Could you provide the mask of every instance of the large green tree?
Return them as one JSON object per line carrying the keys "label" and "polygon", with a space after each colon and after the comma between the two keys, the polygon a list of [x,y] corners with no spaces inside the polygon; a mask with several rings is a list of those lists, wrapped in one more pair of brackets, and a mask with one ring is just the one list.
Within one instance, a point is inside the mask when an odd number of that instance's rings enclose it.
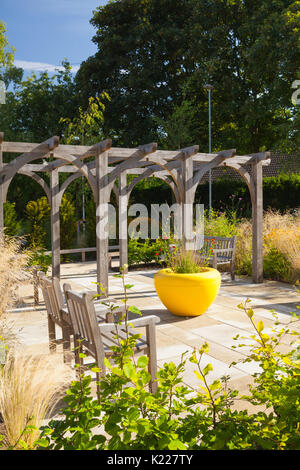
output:
{"label": "large green tree", "polygon": [[85,100],[97,91],[106,91],[112,99],[106,110],[106,129],[108,134],[112,128],[120,144],[133,145],[152,140],[156,135],[157,125],[154,118],[159,117],[164,119],[171,112],[174,102],[180,103],[180,86],[184,84],[186,73],[191,73],[194,67],[190,62],[190,57],[185,55],[188,45],[188,38],[181,33],[189,28],[190,2],[177,0],[145,1],[126,0],[107,3],[106,7],[99,7],[91,21],[97,30],[93,41],[98,45],[98,52],[83,63],[77,75],[78,89]]}
{"label": "large green tree", "polygon": [[[6,105],[0,105],[0,131],[4,132],[5,140],[12,141],[40,142],[54,135],[62,136],[65,126],[60,120],[62,116],[71,118],[75,115],[77,108],[77,97],[70,65],[67,61],[63,61],[63,67],[54,74],[50,75],[47,73],[33,74],[23,79],[23,70],[13,66],[3,68],[0,72],[0,80],[4,81],[8,90],[6,94]],[[17,203],[15,207],[19,219],[26,217],[25,208],[27,202],[44,196],[43,190],[36,182],[25,176],[17,174],[14,178],[13,182],[10,186],[8,194],[8,200]],[[5,159],[6,163],[17,155],[5,153]],[[41,175],[45,177],[48,182],[48,175]]]}
{"label": "large green tree", "polygon": [[197,142],[202,150],[207,150],[207,93],[203,88],[204,83],[211,82],[214,86],[212,97],[213,137],[213,148],[235,147],[243,153],[278,147],[293,148],[297,138],[295,127],[300,107],[291,104],[292,82],[300,76],[300,45],[299,40],[300,2],[288,0],[115,0],[97,8],[91,21],[96,30],[93,40],[98,48],[98,52],[83,63],[76,77],[79,93],[83,101],[89,96],[105,91],[111,96],[111,103],[107,106],[105,123],[107,135],[113,128],[120,145],[134,145],[157,139],[165,145],[176,145],[176,125],[181,136],[177,141],[183,145]]}
{"label": "large green tree", "polygon": [[7,98],[5,108],[0,116],[0,129],[5,132],[6,139],[16,141],[21,140],[37,142],[45,140],[54,135],[61,135],[65,125],[59,121],[62,116],[72,118],[76,111],[77,103],[76,93],[70,64],[66,60],[62,62],[63,68],[58,69],[56,73],[50,76],[46,71],[38,75],[32,74],[23,81],[21,69],[14,68],[10,70],[3,70],[2,74],[2,78],[10,88],[6,96]]}

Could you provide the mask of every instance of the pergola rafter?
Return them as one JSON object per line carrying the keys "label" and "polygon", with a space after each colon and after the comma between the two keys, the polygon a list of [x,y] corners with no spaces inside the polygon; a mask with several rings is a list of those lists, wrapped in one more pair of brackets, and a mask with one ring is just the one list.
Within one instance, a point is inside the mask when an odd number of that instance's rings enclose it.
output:
{"label": "pergola rafter", "polygon": [[[262,218],[263,214],[262,197],[262,167],[270,163],[270,152],[265,152],[241,156],[236,155],[235,149],[224,150],[217,153],[200,153],[197,145],[175,151],[158,150],[155,142],[135,148],[120,148],[112,147],[112,141],[108,139],[91,146],[73,145],[63,145],[59,143],[59,138],[55,136],[41,143],[5,142],[3,133],[0,133],[0,228],[3,228],[3,203],[6,199],[9,186],[17,172],[32,178],[43,188],[51,206],[52,272],[52,276],[60,278],[60,240],[59,209],[64,192],[73,181],[82,176],[86,178],[92,190],[96,204],[97,276],[97,281],[108,288],[108,219],[107,204],[110,200],[111,192],[114,190],[119,208],[119,227],[120,265],[127,264],[127,212],[130,195],[136,184],[144,178],[157,177],[166,182],[173,191],[176,201],[181,204],[183,217],[190,215],[187,208],[193,204],[197,187],[204,175],[211,169],[221,166],[227,166],[238,172],[249,188],[251,197],[253,216],[253,280],[258,283],[263,281],[262,258]],[[21,154],[8,163],[3,163],[3,153],[15,153]],[[59,173],[69,173],[68,177],[60,186]],[[41,177],[43,173],[50,173],[50,185]],[[136,176],[129,183],[126,177],[131,174]],[[182,239],[185,245],[185,236],[183,232]]]}

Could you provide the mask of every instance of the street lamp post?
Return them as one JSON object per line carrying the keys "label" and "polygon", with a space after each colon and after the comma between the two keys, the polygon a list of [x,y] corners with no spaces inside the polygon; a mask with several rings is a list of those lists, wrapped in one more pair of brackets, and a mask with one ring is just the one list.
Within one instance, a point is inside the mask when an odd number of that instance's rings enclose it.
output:
{"label": "street lamp post", "polygon": [[[208,102],[209,122],[209,153],[211,153],[211,91],[213,88],[213,86],[209,84],[205,84],[204,87],[208,92]],[[210,168],[209,173],[209,216],[211,216],[212,202],[212,171]]]}

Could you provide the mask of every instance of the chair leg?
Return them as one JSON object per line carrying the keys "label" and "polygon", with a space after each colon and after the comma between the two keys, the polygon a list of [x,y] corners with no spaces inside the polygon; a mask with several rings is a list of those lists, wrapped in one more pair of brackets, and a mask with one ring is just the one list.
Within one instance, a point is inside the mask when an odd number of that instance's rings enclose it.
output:
{"label": "chair leg", "polygon": [[55,353],[56,351],[56,346],[55,342],[56,338],[56,332],[55,323],[51,317],[52,316],[48,315],[48,327],[49,343],[49,347],[50,353]]}
{"label": "chair leg", "polygon": [[212,268],[217,269],[217,258],[215,253],[213,253],[212,262]]}

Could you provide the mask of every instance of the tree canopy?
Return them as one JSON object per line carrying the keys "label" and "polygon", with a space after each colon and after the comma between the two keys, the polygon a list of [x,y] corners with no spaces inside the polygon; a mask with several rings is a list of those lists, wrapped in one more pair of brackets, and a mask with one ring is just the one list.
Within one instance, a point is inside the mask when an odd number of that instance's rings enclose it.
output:
{"label": "tree canopy", "polygon": [[[299,108],[291,103],[292,82],[299,77],[300,69],[300,1],[285,0],[114,0],[96,10],[91,21],[96,30],[93,40],[99,49],[95,54],[83,62],[76,78],[77,86],[82,98],[86,100],[89,95],[106,91],[112,99],[107,107],[105,124],[107,134],[113,129],[122,145],[132,145],[160,139],[161,143],[169,144],[169,128],[176,135],[176,124],[186,136],[180,144],[198,143],[201,150],[207,150],[207,93],[202,86],[209,81],[214,87],[212,94],[213,148],[236,147],[239,152],[245,153],[267,148],[293,147],[296,139],[294,125],[298,118]],[[188,133],[182,129],[184,121]]]}
{"label": "tree canopy", "polygon": [[59,121],[62,116],[72,118],[76,110],[76,91],[74,85],[70,64],[66,60],[62,62],[63,68],[51,76],[46,72],[41,73],[37,75],[33,73],[23,81],[23,74],[21,70],[15,67],[9,71],[5,70],[2,74],[2,78],[6,83],[7,87],[11,85],[11,91],[8,91],[6,97],[5,113],[1,113],[0,120],[0,129],[5,132],[6,140],[13,140],[42,141],[53,135],[61,135],[65,125]]}

